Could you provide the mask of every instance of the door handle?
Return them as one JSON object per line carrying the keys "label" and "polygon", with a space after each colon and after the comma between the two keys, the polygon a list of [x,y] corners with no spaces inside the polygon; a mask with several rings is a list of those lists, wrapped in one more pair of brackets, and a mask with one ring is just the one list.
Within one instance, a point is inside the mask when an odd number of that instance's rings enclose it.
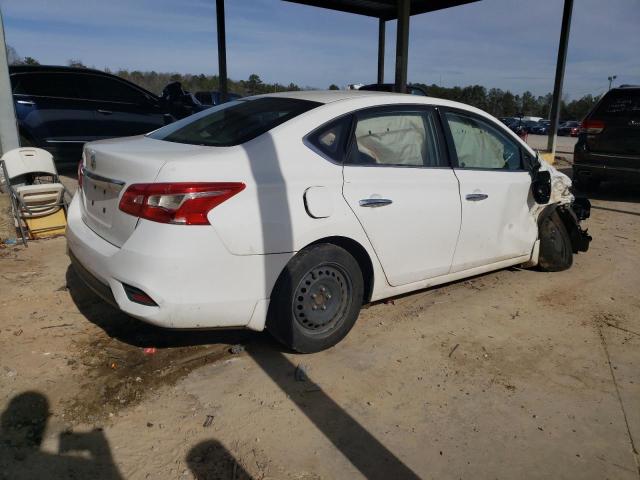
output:
{"label": "door handle", "polygon": [[35,102],[28,100],[17,100],[18,105],[19,104],[26,105],[35,105]]}
{"label": "door handle", "polygon": [[392,203],[392,200],[388,199],[378,198],[370,198],[366,199],[361,199],[358,204],[362,207],[369,207],[373,208],[380,207],[388,205]]}
{"label": "door handle", "polygon": [[473,194],[467,194],[465,197],[466,200],[471,201],[480,201],[484,200],[488,198],[488,194],[475,193]]}
{"label": "door handle", "polygon": [[98,108],[97,112],[106,115],[111,115],[113,112],[109,110],[99,109]]}

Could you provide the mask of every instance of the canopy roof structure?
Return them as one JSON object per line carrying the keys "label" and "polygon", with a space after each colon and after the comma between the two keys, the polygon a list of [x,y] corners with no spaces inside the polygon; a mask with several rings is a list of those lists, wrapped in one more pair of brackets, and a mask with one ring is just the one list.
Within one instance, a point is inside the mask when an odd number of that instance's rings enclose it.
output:
{"label": "canopy roof structure", "polygon": [[[398,19],[398,6],[400,2],[396,0],[284,0],[284,1],[356,14],[378,18],[386,21]],[[409,0],[409,15],[411,16],[474,2],[480,0]]]}
{"label": "canopy roof structure", "polygon": [[[280,0],[286,2],[377,18],[379,23],[378,46],[378,68],[377,83],[384,83],[385,26],[387,21],[397,20],[397,31],[395,73],[395,91],[406,92],[409,34],[409,24],[411,16],[463,5],[476,2],[481,0]],[[0,56],[0,153],[19,146],[17,125],[10,84],[1,10],[0,11],[0,49],[6,52]],[[551,114],[551,125],[548,148],[551,152],[555,151],[556,132],[559,116],[559,107],[562,89],[573,6],[573,0],[558,0],[564,3]],[[220,90],[223,100],[227,95],[226,42],[224,0],[216,0],[216,10]]]}

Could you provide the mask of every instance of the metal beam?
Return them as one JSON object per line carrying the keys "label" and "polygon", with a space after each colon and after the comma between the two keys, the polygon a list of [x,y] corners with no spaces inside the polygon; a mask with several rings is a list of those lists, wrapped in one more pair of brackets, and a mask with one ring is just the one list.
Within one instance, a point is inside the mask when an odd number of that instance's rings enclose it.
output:
{"label": "metal beam", "polygon": [[384,83],[384,71],[385,49],[385,31],[386,21],[382,19],[379,19],[379,25],[378,48],[378,62],[377,83]]}
{"label": "metal beam", "polygon": [[409,24],[410,20],[410,0],[397,0],[397,15],[398,19],[397,24],[396,59],[395,84],[396,91],[402,93],[406,93],[408,58]]}
{"label": "metal beam", "polygon": [[224,0],[216,0],[217,35],[219,74],[219,88],[222,103],[226,101],[228,97],[227,72],[226,57],[226,43],[225,20]]}
{"label": "metal beam", "polygon": [[550,118],[550,126],[547,149],[551,154],[552,160],[555,156],[557,135],[557,131],[559,120],[564,76],[566,63],[566,59],[570,30],[573,5],[573,0],[565,0],[561,27],[560,44],[559,42],[554,88]]}
{"label": "metal beam", "polygon": [[10,82],[7,57],[2,14],[0,9],[0,155],[19,146],[19,139],[15,112],[11,86]]}

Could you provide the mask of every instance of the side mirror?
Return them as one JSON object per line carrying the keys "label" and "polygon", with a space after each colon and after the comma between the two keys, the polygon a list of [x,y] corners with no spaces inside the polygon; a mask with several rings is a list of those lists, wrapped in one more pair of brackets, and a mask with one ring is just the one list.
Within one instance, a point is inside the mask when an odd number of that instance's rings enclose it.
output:
{"label": "side mirror", "polygon": [[549,202],[551,194],[551,175],[549,171],[543,170],[539,170],[534,174],[531,186],[532,195],[537,204],[546,204]]}

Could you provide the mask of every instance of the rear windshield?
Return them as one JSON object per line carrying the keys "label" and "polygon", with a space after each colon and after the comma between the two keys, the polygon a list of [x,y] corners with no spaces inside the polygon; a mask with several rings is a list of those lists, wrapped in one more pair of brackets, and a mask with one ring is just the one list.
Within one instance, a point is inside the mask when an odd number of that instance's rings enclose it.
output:
{"label": "rear windshield", "polygon": [[297,116],[320,105],[320,103],[296,99],[267,97],[250,100],[236,100],[204,111],[186,118],[150,133],[148,136],[155,139],[179,143],[219,147],[239,145],[248,141]]}
{"label": "rear windshield", "polygon": [[635,90],[623,91],[613,91],[606,94],[593,116],[598,118],[602,118],[618,116],[640,115],[640,89]]}

